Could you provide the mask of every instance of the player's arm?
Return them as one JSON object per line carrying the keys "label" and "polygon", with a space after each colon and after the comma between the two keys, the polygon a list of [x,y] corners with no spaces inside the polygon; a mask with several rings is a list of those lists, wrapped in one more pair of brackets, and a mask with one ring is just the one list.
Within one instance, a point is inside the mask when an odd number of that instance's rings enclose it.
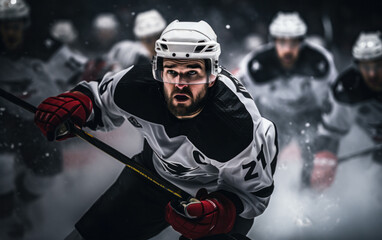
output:
{"label": "player's arm", "polygon": [[[220,177],[219,188],[229,192],[238,198],[236,199],[231,197],[237,207],[237,214],[244,218],[253,218],[263,213],[267,207],[274,188],[273,176],[276,168],[278,151],[277,134],[276,128],[274,124],[266,119],[262,118],[255,129],[254,138],[250,146],[234,158],[219,167],[220,171]],[[238,203],[237,199],[241,200]]]}
{"label": "player's arm", "polygon": [[318,127],[318,133],[315,137],[312,144],[313,160],[313,166],[310,178],[310,185],[311,187],[320,191],[325,189],[331,186],[334,180],[338,162],[337,154],[340,140],[342,138],[348,133],[354,121],[354,112],[351,106],[337,101],[334,98],[332,93],[330,91],[328,101],[326,104],[327,111],[323,113],[321,122]]}
{"label": "player's arm", "polygon": [[87,126],[96,129],[110,130],[122,124],[123,118],[114,102],[114,92],[119,80],[123,77],[127,70],[114,74],[106,74],[101,82],[82,82],[70,91],[61,94],[55,97],[50,97],[44,100],[38,107],[35,117],[35,123],[49,140],[63,140],[74,135],[67,133],[60,135],[59,130],[65,122],[70,121],[80,127]]}

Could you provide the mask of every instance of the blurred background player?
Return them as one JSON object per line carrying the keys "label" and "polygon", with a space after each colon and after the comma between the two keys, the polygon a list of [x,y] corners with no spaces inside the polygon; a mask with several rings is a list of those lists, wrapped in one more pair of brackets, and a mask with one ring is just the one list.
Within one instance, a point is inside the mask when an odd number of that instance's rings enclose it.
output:
{"label": "blurred background player", "polygon": [[[27,214],[27,210],[31,203],[39,199],[46,190],[55,175],[62,171],[62,156],[57,143],[47,143],[33,124],[33,116],[16,106],[0,98],[0,222],[1,227],[0,234],[0,239],[15,238],[20,239],[35,219]],[[58,89],[47,73],[44,63],[35,56],[31,50],[35,48],[28,33],[28,28],[30,24],[30,8],[23,0],[0,0],[0,87],[16,95],[32,104],[36,104],[46,97],[46,95],[57,93]]]}
{"label": "blurred background player", "polygon": [[295,138],[299,146],[304,163],[302,178],[303,185],[309,184],[309,178],[312,164],[309,160],[311,139],[315,132],[323,109],[323,104],[328,92],[330,82],[336,77],[337,73],[331,54],[323,48],[306,41],[307,26],[297,12],[287,13],[279,12],[270,25],[269,30],[272,41],[268,44],[250,53],[242,60],[238,74],[241,80],[253,97],[262,115],[275,123],[279,130],[279,139],[281,150]]}
{"label": "blurred background player", "polygon": [[166,21],[158,11],[154,9],[139,13],[136,17],[134,27],[134,35],[138,41],[134,42],[129,40],[125,40],[118,43],[114,46],[108,54],[108,59],[113,62],[115,62],[118,66],[117,70],[123,69],[135,64],[145,63],[149,63],[155,54],[155,41],[159,38],[161,33],[166,26]]}
{"label": "blurred background player", "polygon": [[120,24],[117,18],[114,13],[100,13],[94,18],[92,25],[92,30],[91,34],[92,38],[85,41],[85,45],[83,51],[89,60],[86,64],[84,71],[81,77],[81,80],[92,81],[98,80],[103,77],[104,74],[109,71],[114,71],[115,68],[116,70],[118,65],[108,59],[108,53],[113,46],[119,39]]}
{"label": "blurred background player", "polygon": [[[337,154],[340,141],[349,131],[353,124],[356,123],[366,132],[374,144],[382,144],[382,44],[380,32],[371,32],[369,33],[361,33],[353,47],[353,64],[342,72],[338,77],[331,88],[330,101],[329,105],[330,111],[323,114],[323,121],[319,128],[319,136],[315,139],[314,148],[315,157],[314,160],[314,167],[311,178],[312,187],[322,190],[328,187],[333,183],[337,166]],[[372,159],[378,163],[382,163],[382,149],[373,152]]]}
{"label": "blurred background player", "polygon": [[90,51],[85,54],[91,58],[101,57],[106,54],[110,49],[118,40],[119,38],[120,24],[117,18],[114,13],[105,12],[107,13],[101,13],[96,16],[93,21],[92,26],[92,32],[91,34],[93,38],[89,39],[87,49]]}
{"label": "blurred background player", "polygon": [[78,50],[79,48],[77,40],[78,34],[76,29],[71,21],[67,20],[57,20],[52,26],[50,30],[50,34],[54,41],[60,42],[60,46],[57,50],[47,61],[47,67],[48,73],[51,79],[59,86],[61,90],[68,90],[80,81],[86,65],[89,59],[82,53]]}

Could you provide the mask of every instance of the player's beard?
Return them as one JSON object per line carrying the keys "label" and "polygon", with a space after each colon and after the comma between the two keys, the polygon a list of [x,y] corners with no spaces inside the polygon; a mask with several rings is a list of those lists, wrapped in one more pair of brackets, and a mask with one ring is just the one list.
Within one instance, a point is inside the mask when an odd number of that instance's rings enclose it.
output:
{"label": "player's beard", "polygon": [[297,59],[297,56],[292,55],[294,54],[288,53],[282,56],[281,57],[282,65],[287,68],[292,68]]}
{"label": "player's beard", "polygon": [[[196,96],[194,96],[188,87],[186,87],[180,90],[175,88],[175,90],[170,93],[166,92],[166,90],[164,90],[164,94],[168,109],[173,115],[178,117],[178,116],[182,117],[183,116],[189,116],[199,111],[202,109],[205,103],[206,95],[207,97],[208,84],[205,84],[203,90],[199,92]],[[178,104],[176,107],[173,103],[174,97],[175,94],[179,94],[180,93],[186,94],[190,97],[191,103],[188,107],[182,104]]]}

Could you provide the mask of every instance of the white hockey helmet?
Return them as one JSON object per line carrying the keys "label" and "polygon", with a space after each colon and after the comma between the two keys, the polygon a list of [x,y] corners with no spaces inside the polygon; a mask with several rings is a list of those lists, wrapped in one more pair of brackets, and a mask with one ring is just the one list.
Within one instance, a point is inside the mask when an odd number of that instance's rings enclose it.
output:
{"label": "white hockey helmet", "polygon": [[138,14],[135,20],[134,31],[136,38],[142,38],[160,34],[166,26],[166,21],[158,11],[154,9],[147,11]]}
{"label": "white hockey helmet", "polygon": [[57,20],[52,26],[50,30],[51,35],[56,39],[63,42],[64,43],[70,44],[71,43],[77,39],[78,35],[77,31],[73,24],[70,20]]}
{"label": "white hockey helmet", "polygon": [[355,60],[357,61],[368,60],[372,60],[382,58],[382,46],[381,33],[379,32],[371,32],[369,33],[361,33],[358,38],[352,49],[352,54]]}
{"label": "white hockey helmet", "polygon": [[22,0],[0,0],[0,21],[3,20],[8,20],[25,18],[29,18],[30,13],[30,9],[28,5]]}
{"label": "white hockey helmet", "polygon": [[98,15],[97,15],[93,21],[93,28],[97,30],[117,30],[119,26],[119,23],[116,17],[113,13],[102,13]]}
{"label": "white hockey helmet", "polygon": [[[219,56],[221,52],[220,45],[217,41],[217,37],[214,31],[208,23],[204,21],[194,22],[180,22],[175,20],[166,27],[157,41],[155,46],[156,56],[153,57],[152,67],[153,71],[153,75],[156,80],[163,81],[161,77],[161,72],[163,69],[163,58],[178,59],[206,59],[206,67],[207,75],[213,74],[212,75],[217,76],[220,71],[219,62]],[[208,77],[205,81],[208,82]]]}
{"label": "white hockey helmet", "polygon": [[269,27],[269,31],[271,36],[275,38],[299,38],[304,37],[307,31],[307,27],[305,23],[301,18],[297,12],[287,13],[281,12],[279,12],[273,20]]}

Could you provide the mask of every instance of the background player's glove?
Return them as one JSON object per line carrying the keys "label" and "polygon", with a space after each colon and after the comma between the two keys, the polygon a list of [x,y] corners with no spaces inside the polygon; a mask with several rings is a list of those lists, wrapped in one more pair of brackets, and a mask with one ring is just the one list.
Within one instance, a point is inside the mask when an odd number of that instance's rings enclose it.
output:
{"label": "background player's glove", "polygon": [[35,115],[35,124],[38,126],[49,141],[58,140],[63,140],[69,137],[73,137],[73,134],[67,133],[60,135],[57,133],[58,127],[61,127],[66,121],[70,120],[75,124],[81,127],[84,125],[92,110],[92,103],[89,97],[84,94],[80,92],[68,92],[59,95],[55,97],[50,97],[44,100],[38,107],[37,111]]}
{"label": "background player's glove", "polygon": [[314,189],[321,191],[329,187],[330,187],[334,180],[337,166],[338,162],[338,158],[332,153],[328,151],[322,151],[315,154],[313,164],[313,169],[311,174],[310,183],[311,187]]}
{"label": "background player's glove", "polygon": [[220,193],[214,192],[209,195],[205,189],[202,189],[197,192],[196,198],[187,202],[175,201],[171,201],[166,208],[166,220],[173,228],[184,236],[190,239],[195,239],[207,236],[227,233],[231,231],[235,222],[236,214],[236,208],[232,201]]}

